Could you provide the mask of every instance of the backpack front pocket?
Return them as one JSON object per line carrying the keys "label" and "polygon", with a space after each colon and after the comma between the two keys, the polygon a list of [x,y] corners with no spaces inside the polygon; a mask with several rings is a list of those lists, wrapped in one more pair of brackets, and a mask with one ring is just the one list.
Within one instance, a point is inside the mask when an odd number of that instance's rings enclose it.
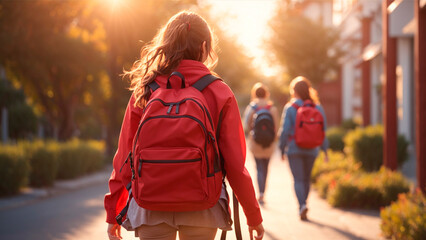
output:
{"label": "backpack front pocket", "polygon": [[159,204],[164,203],[185,203],[204,201],[207,197],[207,179],[203,177],[202,170],[203,158],[200,150],[196,148],[154,148],[150,149],[145,149],[140,152],[137,169],[138,178],[137,183],[137,192],[135,193],[142,202]]}

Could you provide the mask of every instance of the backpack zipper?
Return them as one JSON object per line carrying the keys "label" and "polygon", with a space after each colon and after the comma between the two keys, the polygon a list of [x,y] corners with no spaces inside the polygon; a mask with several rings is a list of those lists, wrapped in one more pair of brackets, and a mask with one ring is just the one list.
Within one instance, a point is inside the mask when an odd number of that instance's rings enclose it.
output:
{"label": "backpack zipper", "polygon": [[206,114],[213,129],[213,122],[210,114],[206,107],[202,104],[196,100],[192,98],[185,98],[182,100],[178,102],[167,103],[161,99],[157,98],[156,99],[152,99],[145,107],[143,111],[144,112],[150,104],[156,101],[162,102],[161,103],[165,106],[169,106],[167,113],[168,114],[171,112],[173,105],[176,105],[176,114],[180,113],[179,112],[179,105],[189,100],[192,101],[198,105]]}
{"label": "backpack zipper", "polygon": [[210,143],[210,140],[215,141],[214,137],[213,136],[210,132],[208,132],[204,124],[198,119],[194,117],[187,115],[175,116],[177,115],[160,115],[152,117],[146,119],[140,124],[136,134],[135,137],[135,142],[133,147],[133,151],[135,150],[136,144],[138,140],[139,135],[143,125],[147,122],[154,119],[163,118],[187,118],[195,121],[201,126],[206,137],[206,139],[204,149],[206,161],[207,171],[208,175],[210,175],[210,171],[209,160],[207,153],[207,143]]}
{"label": "backpack zipper", "polygon": [[177,163],[186,163],[197,162],[202,160],[202,158],[197,158],[195,159],[174,160],[149,160],[139,159],[138,173],[139,177],[141,177],[142,163],[147,163],[160,164]]}

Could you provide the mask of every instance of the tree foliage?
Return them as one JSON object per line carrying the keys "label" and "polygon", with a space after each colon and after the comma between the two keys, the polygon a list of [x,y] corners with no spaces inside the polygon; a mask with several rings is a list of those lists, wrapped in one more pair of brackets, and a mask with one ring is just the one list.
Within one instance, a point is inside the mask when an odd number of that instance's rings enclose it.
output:
{"label": "tree foliage", "polygon": [[340,50],[335,45],[338,39],[338,32],[334,29],[327,27],[304,16],[294,8],[290,1],[287,1],[287,4],[281,4],[272,18],[269,25],[273,33],[267,43],[269,48],[274,55],[277,62],[285,68],[290,78],[302,75],[311,80],[314,84],[322,82],[327,78],[331,78],[332,74],[337,72],[338,64],[337,60],[341,55]]}
{"label": "tree foliage", "polygon": [[11,78],[16,80],[39,106],[52,126],[58,126],[60,139],[66,139],[72,136],[75,129],[74,117],[77,106],[83,102],[84,93],[88,90],[87,75],[95,74],[102,69],[102,55],[94,43],[99,40],[96,34],[97,28],[88,29],[84,37],[74,37],[70,31],[81,24],[76,18],[84,12],[84,5],[82,1],[43,1],[0,1],[0,42],[2,46],[0,54],[0,63],[7,68]]}
{"label": "tree foliage", "polygon": [[[13,139],[28,137],[32,135],[36,132],[37,124],[37,117],[32,107],[28,104],[27,104],[25,96],[22,90],[17,89],[10,84],[10,82],[4,79],[0,79],[0,109],[5,108],[8,110],[8,114],[9,118],[14,120],[8,122],[8,127],[9,137]],[[4,113],[1,111],[0,115]]]}
{"label": "tree foliage", "polygon": [[[114,7],[106,1],[95,0],[87,1],[58,1],[50,0],[16,1],[0,0],[0,66],[6,68],[10,81],[22,88],[50,126],[49,132],[54,133],[56,129],[60,140],[65,140],[75,136],[98,139],[101,135],[107,138],[107,148],[111,153],[117,140],[125,108],[131,93],[127,90],[128,82],[122,79],[120,75],[124,69],[129,70],[135,60],[139,59],[141,47],[152,39],[156,32],[173,15],[183,9],[190,9],[207,16],[207,11],[197,8],[197,0],[143,0],[124,0]],[[220,52],[220,61],[216,70],[234,90],[244,89],[247,81],[251,81],[255,78],[250,66],[250,59],[246,57],[243,50],[221,32],[213,20],[209,22],[218,33]]]}

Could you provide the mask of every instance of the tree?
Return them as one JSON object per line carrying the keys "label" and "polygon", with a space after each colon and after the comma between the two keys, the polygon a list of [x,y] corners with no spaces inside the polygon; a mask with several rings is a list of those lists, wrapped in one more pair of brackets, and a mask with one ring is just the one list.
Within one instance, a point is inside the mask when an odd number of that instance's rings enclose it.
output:
{"label": "tree", "polygon": [[[88,138],[99,136],[105,129],[109,153],[112,153],[116,144],[124,111],[131,93],[127,89],[129,85],[120,75],[124,69],[129,70],[134,61],[139,58],[140,48],[152,39],[158,29],[173,15],[183,9],[197,9],[197,0],[178,0],[174,1],[164,0],[123,0],[120,6],[113,8],[104,1],[59,1],[47,0],[25,1],[12,1],[0,0],[0,62],[7,70],[9,79],[22,88],[51,127],[58,130],[59,139],[64,140],[76,135]],[[220,36],[221,58],[217,71],[224,77],[234,90],[244,88],[246,79],[252,79],[250,61],[231,39]]]}
{"label": "tree", "polygon": [[104,110],[103,114],[107,131],[106,135],[107,153],[112,154],[116,145],[120,129],[120,124],[123,117],[124,110],[131,94],[127,89],[130,84],[126,81],[122,80],[120,76],[124,70],[130,70],[133,62],[139,58],[140,50],[143,45],[147,43],[153,38],[157,31],[172,15],[185,8],[189,8],[195,6],[198,1],[192,0],[180,0],[176,1],[162,0],[147,0],[143,1],[135,0],[122,1],[122,5],[113,8],[101,2],[95,8],[94,17],[101,19],[106,31],[106,42],[108,47],[107,62],[106,67],[109,79],[110,94],[107,100],[103,102],[102,107]]}
{"label": "tree", "polygon": [[22,90],[17,89],[10,84],[10,82],[5,79],[0,79],[0,109],[5,108],[8,110],[8,118],[14,121],[8,121],[8,131],[10,135],[9,138],[15,139],[27,137],[35,134],[37,126],[37,117],[34,112],[33,108],[28,104],[27,104],[25,96]]}
{"label": "tree", "polygon": [[338,69],[338,58],[342,55],[340,50],[335,46],[339,36],[338,32],[334,29],[326,27],[305,17],[294,8],[293,2],[286,0],[285,4],[281,4],[272,18],[269,25],[272,31],[272,34],[267,43],[268,47],[274,55],[276,59],[286,70],[291,79],[301,74],[311,80],[313,85],[322,82]]}
{"label": "tree", "polygon": [[73,36],[70,31],[75,26],[82,27],[77,17],[86,9],[83,1],[51,1],[41,0],[39,1],[0,1],[0,43],[2,47],[0,51],[0,63],[9,70],[9,77],[19,83],[25,91],[37,104],[41,110],[46,116],[48,121],[53,128],[58,128],[59,139],[66,140],[72,136],[76,128],[74,120],[76,107],[83,101],[84,94],[87,90],[87,76],[96,75],[102,68],[102,53],[95,44],[100,40],[95,36],[97,29],[94,25],[87,28],[84,36]]}
{"label": "tree", "polygon": [[[129,86],[126,81],[122,81],[118,76],[123,72],[123,68],[129,70],[134,61],[139,58],[140,49],[144,44],[149,42],[154,36],[159,28],[166,23],[171,16],[184,9],[192,9],[199,13],[206,18],[211,27],[213,28],[219,40],[219,63],[215,71],[225,79],[232,89],[237,91],[243,89],[248,81],[255,79],[250,60],[233,40],[225,35],[215,23],[216,21],[209,15],[209,8],[198,9],[197,0],[182,0],[178,1],[160,0],[147,0],[143,1],[133,0],[128,0],[118,9],[108,9],[108,6],[100,6],[98,16],[104,23],[107,33],[107,42],[110,47],[108,53],[108,71],[110,79],[110,85],[113,90],[109,101],[105,102],[107,111],[105,113],[108,117],[108,137],[107,144],[112,148],[115,144],[119,131],[119,125],[122,119],[122,114],[131,93],[125,89]],[[108,14],[101,14],[107,12]]]}

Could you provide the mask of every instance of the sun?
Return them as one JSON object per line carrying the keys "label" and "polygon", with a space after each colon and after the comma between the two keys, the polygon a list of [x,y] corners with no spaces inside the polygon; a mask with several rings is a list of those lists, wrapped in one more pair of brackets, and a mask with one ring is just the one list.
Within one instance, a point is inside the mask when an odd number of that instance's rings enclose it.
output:
{"label": "sun", "polygon": [[106,0],[108,1],[104,1],[108,4],[112,11],[114,11],[120,8],[123,5],[123,1],[125,0]]}
{"label": "sun", "polygon": [[270,67],[265,59],[270,55],[266,52],[264,45],[265,40],[270,36],[270,31],[268,26],[268,22],[274,13],[277,6],[277,0],[232,0],[228,1],[220,0],[204,0],[211,4],[213,13],[225,16],[219,24],[228,34],[235,37],[240,44],[245,48],[248,55],[254,59],[254,64],[262,69],[263,74],[269,76],[276,75],[276,70]]}

